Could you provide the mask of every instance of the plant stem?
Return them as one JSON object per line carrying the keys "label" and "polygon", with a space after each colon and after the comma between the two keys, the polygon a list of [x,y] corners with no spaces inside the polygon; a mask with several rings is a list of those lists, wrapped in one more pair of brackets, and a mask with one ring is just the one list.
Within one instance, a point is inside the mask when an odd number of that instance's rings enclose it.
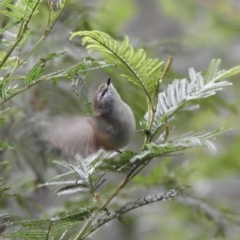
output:
{"label": "plant stem", "polygon": [[[66,6],[69,2],[71,0],[69,0],[65,2],[64,7],[60,10],[58,14],[51,25],[49,27],[51,17],[49,16],[51,15],[50,8],[50,4],[48,0],[48,4],[49,14],[47,25],[42,36],[41,37],[38,41],[33,47],[27,54],[18,64],[15,68],[15,70],[21,66],[25,61],[36,49],[45,39],[47,37],[54,26],[59,17]],[[12,74],[14,71],[11,73]]]}
{"label": "plant stem", "polygon": [[74,239],[75,240],[81,240],[82,238],[82,237],[88,228],[91,224],[94,219],[95,215],[91,217],[86,223],[78,234]]}
{"label": "plant stem", "polygon": [[20,89],[16,92],[11,95],[6,97],[6,98],[1,101],[0,100],[0,105],[1,105],[9,100],[20,93],[23,92],[29,88],[36,85],[36,84],[48,81],[53,78],[56,77],[61,77],[68,76],[68,75],[66,72],[65,74],[55,75],[54,77],[54,75],[50,77],[46,77],[42,78],[37,81],[31,83],[31,85],[28,85]]}
{"label": "plant stem", "polygon": [[35,5],[32,11],[31,10],[31,14],[28,17],[28,18],[24,24],[24,18],[23,18],[20,28],[18,32],[17,37],[14,43],[10,49],[6,54],[3,59],[0,63],[0,68],[2,67],[9,57],[10,55],[16,47],[21,40],[23,36],[23,34],[27,31],[27,27],[30,20],[32,16],[40,2],[40,0],[38,0]]}
{"label": "plant stem", "polygon": [[[98,209],[97,212],[99,212],[103,210],[108,204],[118,193],[127,183],[129,179],[130,175],[127,175],[124,179],[118,186],[114,191],[105,201]],[[89,219],[85,224],[79,233],[74,239],[75,240],[80,240],[85,238],[82,238],[87,230],[88,230],[88,228],[91,224],[95,215]]]}

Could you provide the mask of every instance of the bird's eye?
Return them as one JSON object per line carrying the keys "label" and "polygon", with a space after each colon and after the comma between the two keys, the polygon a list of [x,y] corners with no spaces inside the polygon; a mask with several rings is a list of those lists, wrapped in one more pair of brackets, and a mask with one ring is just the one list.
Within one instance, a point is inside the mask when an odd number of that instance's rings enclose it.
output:
{"label": "bird's eye", "polygon": [[109,88],[105,88],[102,92],[101,95],[101,97],[103,97],[107,91],[108,89]]}

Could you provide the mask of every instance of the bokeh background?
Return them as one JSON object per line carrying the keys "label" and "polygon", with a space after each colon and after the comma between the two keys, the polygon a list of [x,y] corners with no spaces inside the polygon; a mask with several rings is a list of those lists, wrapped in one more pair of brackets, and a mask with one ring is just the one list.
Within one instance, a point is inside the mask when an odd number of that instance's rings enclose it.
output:
{"label": "bokeh background", "polygon": [[[179,155],[156,160],[122,192],[115,201],[116,205],[135,198],[160,191],[167,184],[174,186],[185,184],[191,186],[188,191],[190,196],[208,204],[212,210],[217,209],[216,214],[220,213],[218,226],[198,209],[177,201],[165,203],[161,202],[146,206],[127,214],[124,220],[125,224],[117,220],[102,228],[92,239],[116,240],[129,239],[149,240],[210,239],[221,239],[221,220],[224,221],[225,239],[240,239],[240,141],[239,126],[240,76],[229,79],[233,84],[213,97],[195,102],[200,105],[200,109],[188,112],[179,112],[171,123],[175,127],[172,138],[176,137],[188,132],[197,132],[226,126],[234,129],[214,141],[217,151],[214,155],[205,149],[199,148],[188,150]],[[45,42],[36,49],[19,73],[25,74],[38,60],[52,52],[65,52],[67,53],[52,63],[47,71],[52,72],[72,65],[83,60],[88,54],[85,48],[81,46],[81,38],[69,41],[70,32],[82,30],[102,30],[120,42],[124,35],[128,35],[131,43],[135,48],[143,47],[149,56],[165,61],[173,55],[173,63],[161,86],[162,91],[174,80],[188,77],[188,69],[192,68],[204,73],[213,57],[222,59],[220,69],[228,69],[240,64],[240,2],[236,0],[121,0],[96,0],[82,1],[72,0]],[[57,87],[47,83],[37,85],[24,92],[2,106],[2,110],[9,107],[9,111],[5,112],[6,123],[1,130],[1,138],[14,147],[0,152],[0,161],[7,161],[11,162],[0,170],[1,177],[9,183],[12,192],[20,193],[24,197],[0,201],[0,210],[6,212],[15,219],[42,218],[52,216],[58,211],[76,202],[79,196],[58,199],[51,188],[36,188],[40,184],[64,170],[52,163],[53,158],[70,161],[68,156],[52,146],[42,138],[40,129],[51,116],[66,114],[78,114],[84,111],[81,97],[73,93],[70,79],[62,79]],[[111,76],[123,99],[132,107],[138,125],[146,110],[146,104],[142,93],[116,73]],[[22,51],[28,51],[35,43],[45,26],[43,21],[47,15],[47,9],[44,1],[32,24],[32,32],[26,46]],[[106,81],[109,74],[100,69],[87,73],[85,80],[89,88],[91,99],[98,85]],[[135,136],[129,148],[135,151],[139,151],[144,137],[140,134]],[[122,176],[109,175],[113,185],[117,183]],[[3,27],[6,20],[4,16],[0,14],[0,23]],[[90,55],[100,60],[100,56],[94,54]]]}

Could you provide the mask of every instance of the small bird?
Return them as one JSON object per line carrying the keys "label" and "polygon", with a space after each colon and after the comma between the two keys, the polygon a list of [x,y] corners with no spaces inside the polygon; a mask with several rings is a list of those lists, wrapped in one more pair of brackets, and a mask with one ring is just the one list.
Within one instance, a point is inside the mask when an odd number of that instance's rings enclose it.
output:
{"label": "small bird", "polygon": [[134,115],[130,107],[123,101],[111,82],[111,78],[108,78],[107,83],[100,85],[95,95],[93,103],[94,113],[93,115],[86,116],[64,117],[60,117],[52,121],[47,132],[47,138],[56,146],[61,148],[72,155],[80,154],[78,155],[85,157],[94,153],[101,149],[109,151],[119,151],[129,143],[133,136],[136,127]]}

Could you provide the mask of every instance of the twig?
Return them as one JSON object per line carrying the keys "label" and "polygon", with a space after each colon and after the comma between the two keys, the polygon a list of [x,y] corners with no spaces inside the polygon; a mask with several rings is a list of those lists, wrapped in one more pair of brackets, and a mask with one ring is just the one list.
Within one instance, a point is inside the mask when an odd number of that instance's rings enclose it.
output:
{"label": "twig", "polygon": [[92,228],[88,233],[84,235],[82,239],[84,239],[97,229],[106,223],[116,218],[120,217],[124,214],[132,210],[143,206],[149,204],[160,201],[167,201],[176,199],[180,194],[180,190],[182,190],[186,187],[184,186],[178,188],[169,190],[162,193],[151,195],[146,196],[141,198],[127,203],[121,207],[114,213],[108,213],[108,214],[105,218],[101,219],[98,220],[97,225]]}

